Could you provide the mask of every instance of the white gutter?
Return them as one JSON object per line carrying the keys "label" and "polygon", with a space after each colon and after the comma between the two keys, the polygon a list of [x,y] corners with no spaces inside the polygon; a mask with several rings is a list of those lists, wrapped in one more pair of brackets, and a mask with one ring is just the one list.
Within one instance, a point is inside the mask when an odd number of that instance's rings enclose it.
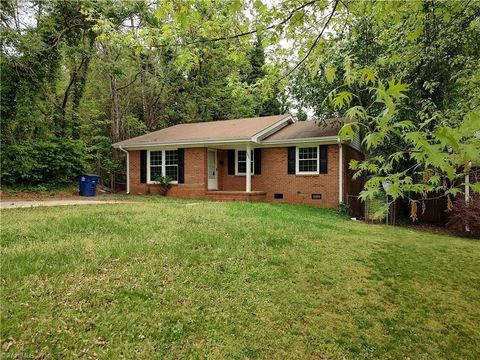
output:
{"label": "white gutter", "polygon": [[129,166],[129,153],[127,150],[123,149],[121,145],[117,147],[119,148],[118,149],[126,153],[126,193],[129,194],[130,192],[130,185]]}
{"label": "white gutter", "polygon": [[[235,147],[242,147],[249,143],[254,142],[249,138],[232,141],[224,141],[198,142],[183,142],[161,143],[150,143],[126,145],[115,145],[114,148],[118,148],[121,147],[125,149],[132,150],[155,149],[164,149],[170,148],[172,149],[180,147],[204,147],[208,145],[210,147],[221,146]],[[306,138],[298,139],[290,139],[270,141],[260,141],[255,143],[255,147],[274,147],[287,146],[289,145],[294,146],[302,144],[338,144],[338,137],[333,137]]]}
{"label": "white gutter", "polygon": [[324,137],[319,137],[301,138],[297,138],[277,140],[273,140],[261,141],[260,144],[265,145],[279,145],[283,144],[287,145],[287,144],[310,143],[338,143],[339,141],[339,137],[337,136],[328,136]]}
{"label": "white gutter", "polygon": [[[465,202],[468,204],[470,200],[470,178],[469,173],[471,169],[472,163],[473,162],[469,162],[468,172],[465,176]],[[470,225],[468,221],[465,225],[465,230],[466,232],[470,232]]]}
{"label": "white gutter", "polygon": [[249,193],[251,192],[251,146],[250,144],[247,144],[246,149],[246,165],[247,163],[246,170],[246,192]]}
{"label": "white gutter", "polygon": [[339,145],[339,167],[338,165],[339,173],[339,204],[343,203],[343,148],[340,139],[338,139]]}
{"label": "white gutter", "polygon": [[236,138],[214,139],[209,139],[187,140],[181,140],[166,142],[161,142],[155,141],[127,144],[113,144],[112,146],[115,148],[131,148],[144,149],[148,147],[152,147],[173,146],[197,145],[212,144],[219,144],[217,145],[226,144],[244,142],[250,142],[252,141],[251,137],[246,137],[244,138]]}

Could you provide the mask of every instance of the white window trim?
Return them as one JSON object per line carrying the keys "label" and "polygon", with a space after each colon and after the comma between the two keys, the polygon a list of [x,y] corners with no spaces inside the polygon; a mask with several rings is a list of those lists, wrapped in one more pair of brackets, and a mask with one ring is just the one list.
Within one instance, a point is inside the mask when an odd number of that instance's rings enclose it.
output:
{"label": "white window trim", "polygon": [[[319,145],[315,146],[297,146],[296,149],[296,174],[301,175],[319,175],[319,164],[320,150],[318,146]],[[315,172],[310,172],[312,171],[307,172],[303,172],[299,171],[299,149],[302,148],[312,148],[315,147],[317,148],[317,171]]]}
{"label": "white window trim", "polygon": [[[166,168],[165,159],[166,159],[165,154],[166,151],[177,150],[178,152],[178,149],[153,149],[151,150],[147,150],[147,184],[157,184],[160,182],[156,181],[152,181],[150,180],[151,176],[150,155],[151,151],[155,152],[157,151],[161,151],[162,153],[162,166],[161,164],[162,171],[162,175],[163,177],[166,172]],[[178,184],[178,180],[174,181],[171,181],[168,183],[173,184]],[[178,160],[177,162],[177,178],[178,176]]]}
{"label": "white window trim", "polygon": [[[246,172],[238,172],[238,152],[241,151],[246,151],[246,149],[236,149],[235,152],[235,175],[244,176],[246,176]],[[254,149],[251,149],[252,165],[250,166],[253,166],[251,173],[251,175],[254,175],[255,165]]]}

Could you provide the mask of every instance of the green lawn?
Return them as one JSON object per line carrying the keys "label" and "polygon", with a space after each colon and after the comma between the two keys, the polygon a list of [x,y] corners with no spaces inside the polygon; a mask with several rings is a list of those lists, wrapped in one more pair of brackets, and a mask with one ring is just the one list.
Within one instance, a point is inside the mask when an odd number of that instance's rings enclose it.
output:
{"label": "green lawn", "polygon": [[12,338],[9,354],[19,353],[48,358],[182,358],[349,359],[476,359],[480,358],[480,242],[398,228],[364,224],[344,218],[334,211],[291,205],[260,203],[221,203],[147,199],[130,204],[2,210],[1,235],[1,338],[4,345]]}

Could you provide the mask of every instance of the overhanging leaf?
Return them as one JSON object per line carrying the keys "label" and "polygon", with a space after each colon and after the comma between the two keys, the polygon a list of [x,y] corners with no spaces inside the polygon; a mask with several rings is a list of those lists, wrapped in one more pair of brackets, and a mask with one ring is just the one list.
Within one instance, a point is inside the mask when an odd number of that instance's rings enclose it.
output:
{"label": "overhanging leaf", "polygon": [[325,70],[325,76],[328,83],[333,83],[335,79],[336,75],[336,68],[334,67],[327,67]]}
{"label": "overhanging leaf", "polygon": [[346,140],[347,138],[351,139],[355,136],[356,128],[359,126],[355,124],[357,123],[347,123],[349,124],[345,124],[340,130],[339,135],[342,140]]}
{"label": "overhanging leaf", "polygon": [[480,182],[476,182],[478,183],[470,183],[469,187],[470,187],[471,190],[475,192],[480,193]]}
{"label": "overhanging leaf", "polygon": [[334,107],[340,109],[344,107],[349,106],[352,100],[353,96],[351,92],[345,91],[341,91],[343,92],[338,93],[333,100],[333,103]]}
{"label": "overhanging leaf", "polygon": [[403,93],[408,91],[409,89],[409,84],[402,83],[400,82],[396,82],[395,79],[392,79],[388,81],[388,87],[386,91],[387,94],[393,97],[398,99],[399,98],[405,97],[407,96]]}
{"label": "overhanging leaf", "polygon": [[350,118],[367,120],[367,113],[364,107],[362,106],[354,106],[346,111],[345,114],[346,117]]}

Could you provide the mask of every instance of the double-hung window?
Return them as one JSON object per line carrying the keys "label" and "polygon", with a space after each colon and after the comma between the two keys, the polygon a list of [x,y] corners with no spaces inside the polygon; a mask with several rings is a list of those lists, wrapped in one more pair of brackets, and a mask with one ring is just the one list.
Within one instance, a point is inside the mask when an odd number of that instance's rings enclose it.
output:
{"label": "double-hung window", "polygon": [[[247,154],[246,150],[237,150],[236,153],[236,174],[239,175],[244,175],[246,174],[247,166]],[[254,152],[255,151],[251,150],[251,155],[250,157],[251,161],[250,167],[251,165],[251,174],[254,174]]]}
{"label": "double-hung window", "polygon": [[297,147],[297,160],[296,165],[297,169],[296,174],[319,174],[319,150],[318,146],[316,147]]}
{"label": "double-hung window", "polygon": [[162,164],[163,152],[161,151],[150,151],[149,154],[149,170],[150,168],[149,180],[150,182],[154,182],[158,180],[163,174],[162,169]]}
{"label": "double-hung window", "polygon": [[178,179],[178,154],[177,150],[166,150],[165,153],[165,175],[173,181],[177,181]]}
{"label": "double-hung window", "polygon": [[178,150],[156,150],[154,151],[148,151],[148,160],[147,173],[148,183],[156,183],[160,177],[164,176],[168,177],[173,184],[178,181]]}

